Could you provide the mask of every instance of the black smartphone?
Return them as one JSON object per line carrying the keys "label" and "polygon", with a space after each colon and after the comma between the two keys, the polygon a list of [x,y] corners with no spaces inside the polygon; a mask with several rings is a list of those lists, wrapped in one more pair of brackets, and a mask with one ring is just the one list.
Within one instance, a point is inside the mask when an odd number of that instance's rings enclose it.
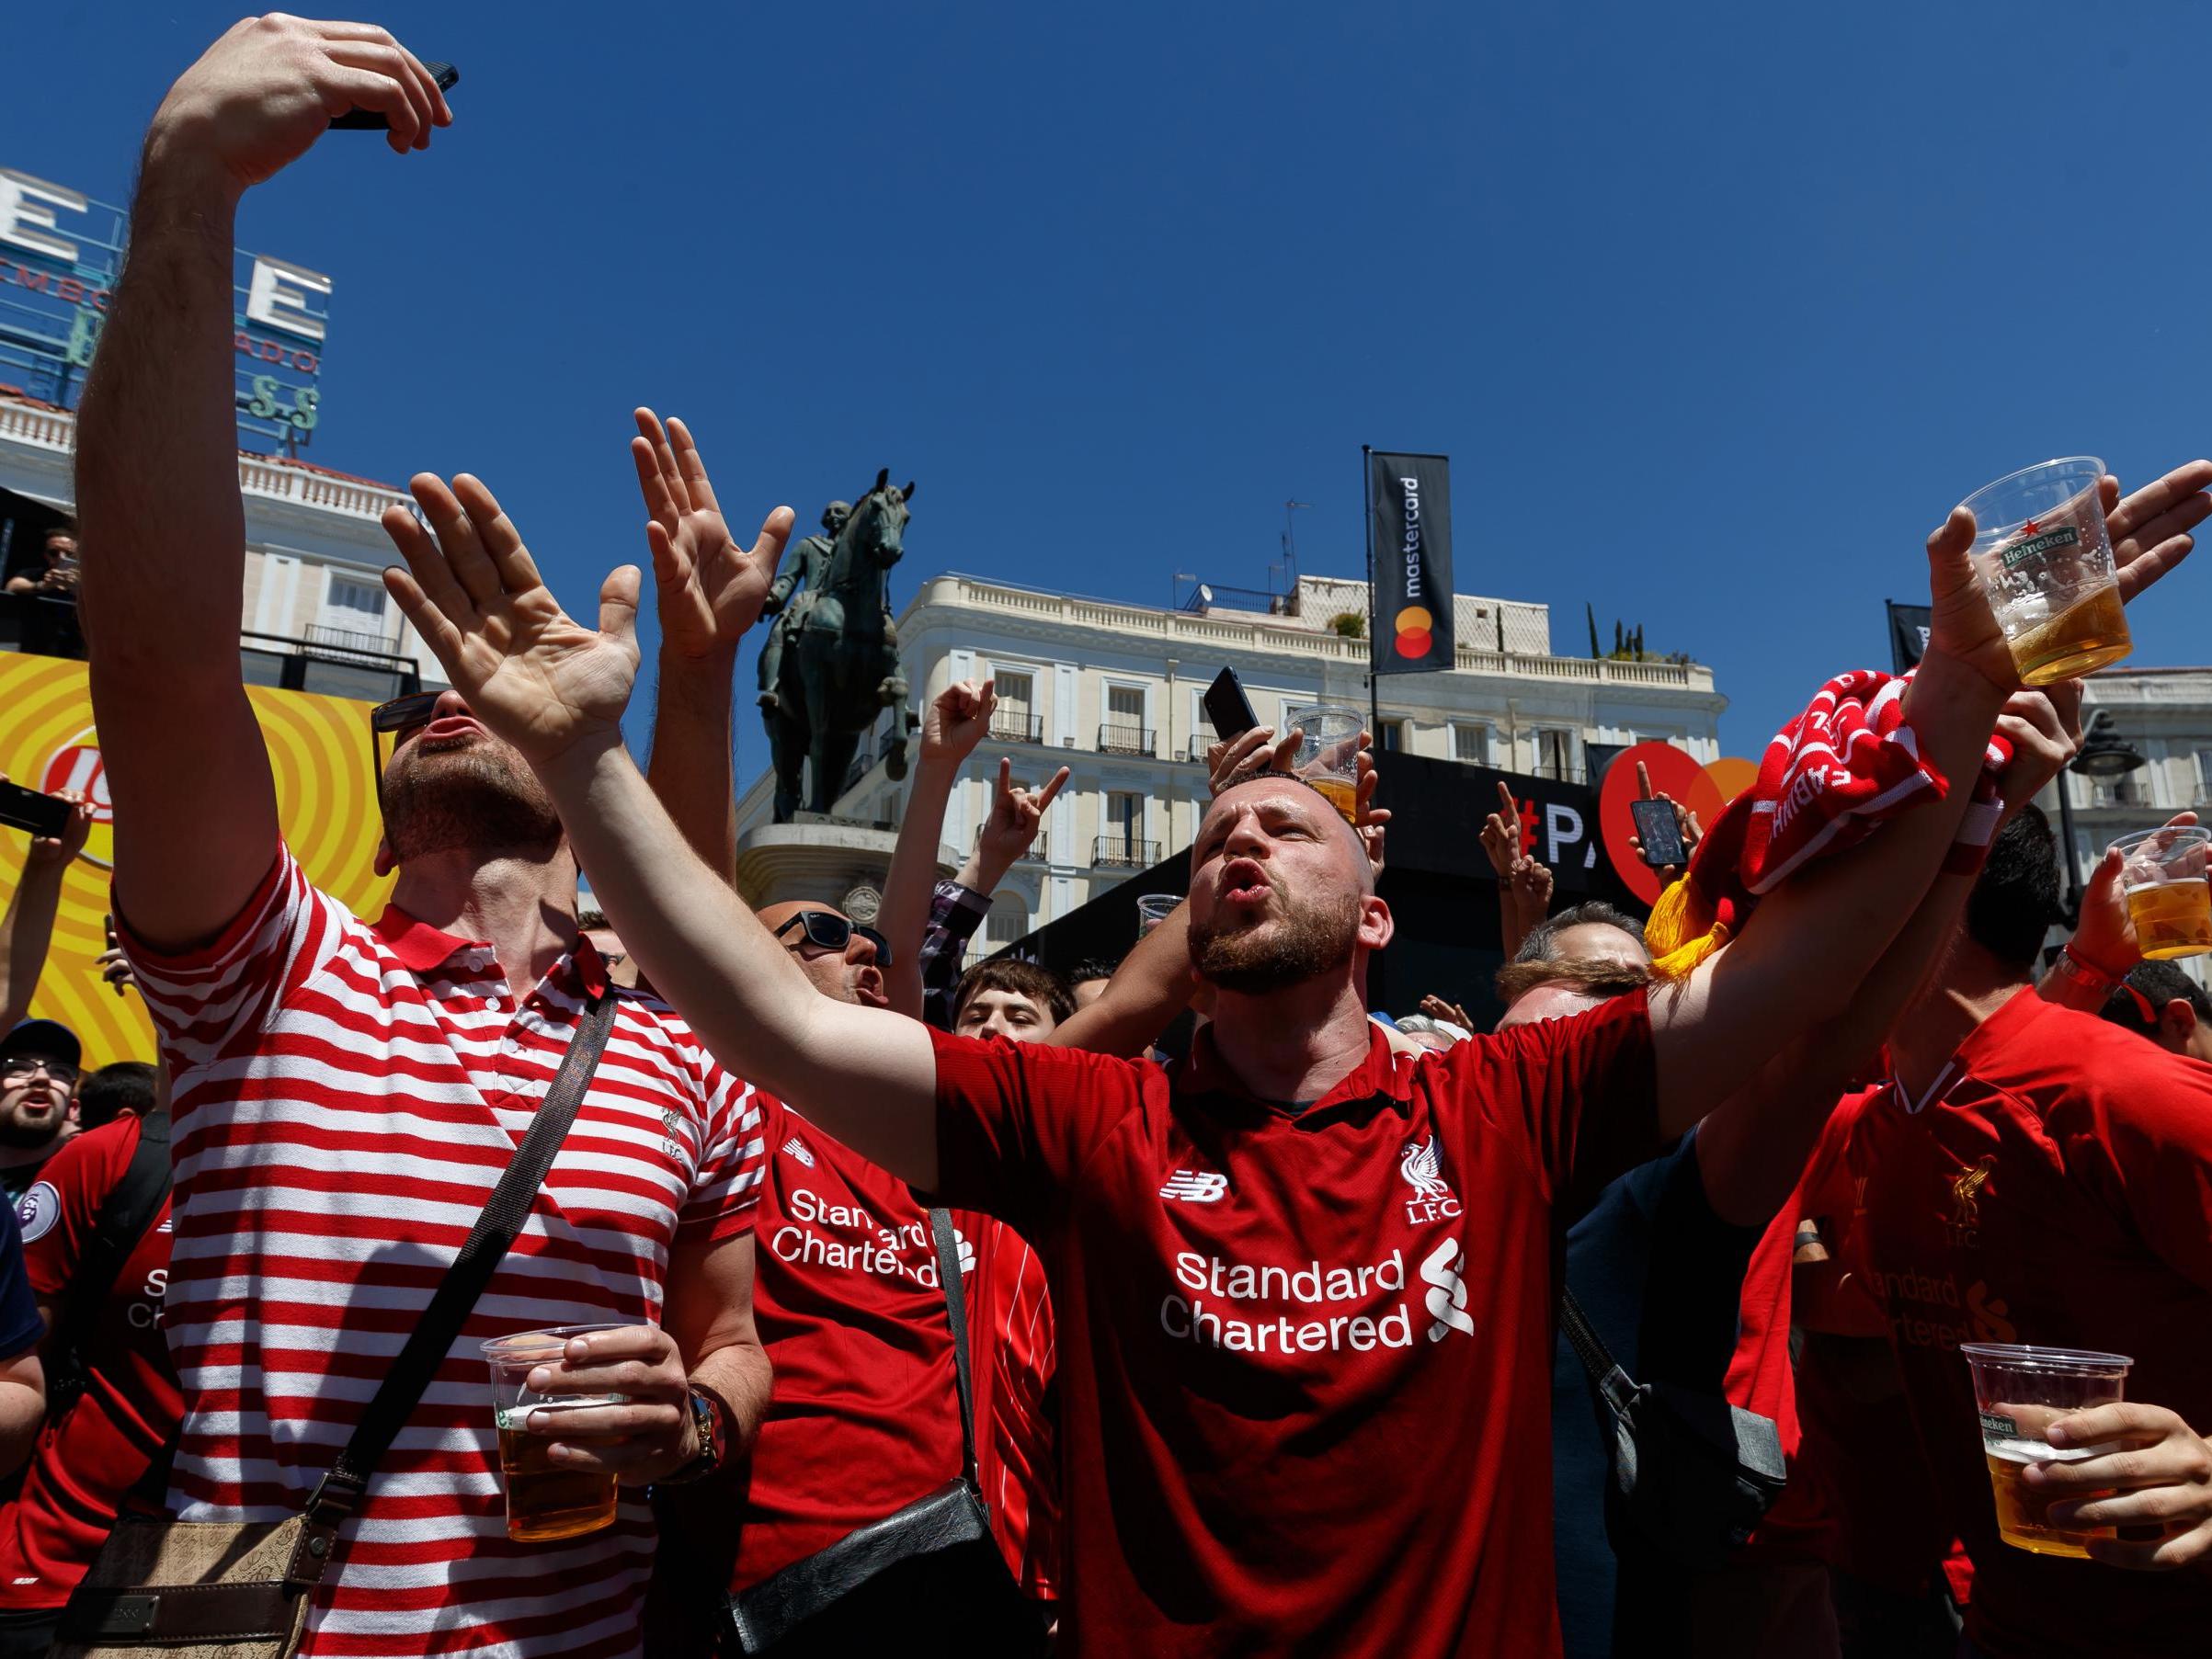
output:
{"label": "black smartphone", "polygon": [[9,782],[0,782],[0,824],[25,830],[39,837],[59,837],[67,826],[73,809],[71,802]]}
{"label": "black smartphone", "polygon": [[[390,122],[387,116],[380,111],[357,108],[333,119],[329,126],[335,130],[388,131]],[[441,92],[450,92],[459,80],[459,71],[452,65],[442,62],[425,60],[422,65],[430,74]]]}
{"label": "black smartphone", "polygon": [[1203,706],[1218,739],[1224,742],[1230,741],[1260,723],[1234,670],[1225,666],[1203,695]]}
{"label": "black smartphone", "polygon": [[1686,857],[1674,805],[1668,801],[1638,801],[1630,802],[1633,820],[1642,846],[1644,861],[1653,869],[1683,865]]}

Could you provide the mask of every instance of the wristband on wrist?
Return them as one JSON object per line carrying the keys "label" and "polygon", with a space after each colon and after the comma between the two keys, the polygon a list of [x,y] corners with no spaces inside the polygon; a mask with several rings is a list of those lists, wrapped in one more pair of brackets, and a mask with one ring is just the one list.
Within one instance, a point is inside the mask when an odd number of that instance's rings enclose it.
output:
{"label": "wristband on wrist", "polygon": [[2070,941],[2060,950],[2056,967],[2092,990],[2108,992],[2117,986],[2125,977],[2092,963],[2078,953]]}

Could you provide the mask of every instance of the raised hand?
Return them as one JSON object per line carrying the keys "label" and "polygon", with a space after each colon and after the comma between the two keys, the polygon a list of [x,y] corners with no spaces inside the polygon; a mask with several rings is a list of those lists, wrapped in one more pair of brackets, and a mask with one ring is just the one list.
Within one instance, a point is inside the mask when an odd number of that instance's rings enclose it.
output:
{"label": "raised hand", "polygon": [[[2080,918],[2067,949],[2094,971],[2114,981],[2124,977],[2142,960],[2139,943],[2126,900],[2123,875],[2124,859],[2118,847],[2110,847],[2090,875],[2082,892]],[[2169,818],[2162,827],[2190,826],[2199,823],[2198,813],[2185,810]]]}
{"label": "raised hand", "polygon": [[2082,687],[2076,679],[2036,688],[2024,687],[2009,698],[1996,727],[2012,744],[2013,758],[1997,781],[2000,795],[2008,812],[2031,800],[2063,769],[2080,749]]}
{"label": "raised hand", "polygon": [[1423,995],[1419,1005],[1419,1011],[1431,1018],[1448,1021],[1470,1031],[1476,1030],[1476,1026],[1463,1007],[1438,995],[1431,994]]}
{"label": "raised hand", "polygon": [[1278,741],[1271,726],[1262,724],[1249,729],[1233,739],[1216,742],[1208,747],[1206,756],[1210,793],[1217,794],[1233,784],[1268,770],[1291,772],[1303,737],[1302,732],[1294,726]]}
{"label": "raised hand", "polygon": [[654,411],[641,406],[633,414],[640,434],[630,444],[647,515],[646,535],[656,577],[659,618],[666,644],[683,657],[704,657],[719,650],[732,650],[759,615],[794,522],[792,508],[779,506],[769,514],[750,551],[738,548],[723,517],[702,458],[684,422],[672,416],[665,428]]}
{"label": "raised hand", "polygon": [[1932,622],[1927,652],[1944,655],[1973,670],[2006,696],[2019,687],[2018,674],[2009,647],[1969,557],[1976,532],[1975,516],[1962,506],[1954,508],[1944,524],[1928,537],[1926,546],[1930,567]]}
{"label": "raised hand", "polygon": [[956,766],[967,759],[986,733],[996,707],[995,680],[964,680],[949,685],[931,704],[923,718],[920,740],[920,757],[923,762],[938,761]]}
{"label": "raised hand", "polygon": [[380,112],[390,121],[387,141],[397,153],[428,147],[433,129],[450,124],[452,118],[442,93],[422,63],[381,27],[359,23],[318,21],[272,14],[241,21],[221,37],[169,89],[148,131],[148,159],[165,161],[186,153],[220,164],[234,193],[265,180],[302,154],[338,116],[356,109]]}
{"label": "raised hand", "polygon": [[1032,791],[1011,783],[1011,758],[1001,757],[993,806],[980,835],[978,853],[1002,871],[1025,855],[1040,827],[1043,813],[1071,776],[1070,768],[1063,766],[1041,790]]}
{"label": "raised hand", "polygon": [[[26,856],[26,867],[43,866],[66,866],[80,854],[87,840],[94,817],[94,807],[82,792],[74,790],[57,791],[54,798],[70,803],[72,811],[62,835],[57,837],[37,836],[29,841]],[[0,774],[0,784],[6,781],[5,774]]]}
{"label": "raised hand", "polygon": [[541,768],[586,738],[620,738],[620,723],[639,661],[635,628],[640,574],[635,565],[620,566],[602,585],[597,631],[570,619],[546,587],[512,522],[483,483],[463,473],[448,484],[426,472],[412,479],[410,489],[430,524],[428,531],[401,506],[386,508],[382,523],[409,567],[384,571],[385,585],[436,655],[474,715]]}
{"label": "raised hand", "polygon": [[1355,806],[1354,827],[1366,851],[1374,878],[1379,881],[1385,868],[1386,827],[1392,816],[1390,810],[1373,805],[1379,784],[1379,771],[1371,751],[1362,747],[1356,757]]}
{"label": "raised hand", "polygon": [[1522,836],[1520,809],[1509,785],[1500,778],[1497,786],[1500,805],[1499,810],[1487,816],[1480,836],[1482,846],[1502,884],[1511,881],[1516,861],[1522,857]]}
{"label": "raised hand", "polygon": [[2199,459],[2183,464],[2142,489],[2122,497],[2118,479],[2108,475],[2100,483],[2122,601],[2129,601],[2172,570],[2188,555],[2195,542],[2190,532],[2212,513],[2212,460]]}

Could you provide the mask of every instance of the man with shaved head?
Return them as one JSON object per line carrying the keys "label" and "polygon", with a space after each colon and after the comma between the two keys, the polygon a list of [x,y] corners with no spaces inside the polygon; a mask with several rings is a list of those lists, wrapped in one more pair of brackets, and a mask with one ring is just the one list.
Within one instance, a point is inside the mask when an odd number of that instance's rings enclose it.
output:
{"label": "man with shaved head", "polygon": [[[631,572],[609,578],[597,632],[558,612],[511,523],[487,500],[473,531],[386,516],[409,569],[390,586],[474,709],[537,767],[624,941],[719,1055],[915,1188],[1008,1220],[1040,1247],[1058,1314],[1067,1567],[1061,1638],[1073,1654],[1328,1654],[1330,1659],[1558,1653],[1549,1535],[1548,1408],[1556,1211],[1655,1153],[1811,1026],[1843,1010],[1939,870],[1971,792],[1962,786],[1764,897],[1755,924],[1681,982],[1419,1056],[1396,1053],[1366,1015],[1367,960],[1393,937],[1361,838],[1314,789],[1280,774],[1232,782],[1211,803],[1191,850],[1188,917],[1192,960],[1215,993],[1214,1017],[1176,1065],[953,1035],[824,996],[686,845],[622,746],[620,723],[635,663]],[[1930,653],[1906,699],[1921,754],[1946,778],[1972,778],[2014,673],[1968,566],[1971,520],[1958,516],[1928,544],[1937,598]],[[1762,1119],[1753,1112],[1699,1136],[1715,1161],[1758,1159]]]}

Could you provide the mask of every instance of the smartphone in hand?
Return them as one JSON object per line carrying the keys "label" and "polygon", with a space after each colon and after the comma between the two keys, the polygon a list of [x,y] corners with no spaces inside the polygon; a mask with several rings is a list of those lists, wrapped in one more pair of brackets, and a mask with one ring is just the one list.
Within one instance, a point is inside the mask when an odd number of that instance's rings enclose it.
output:
{"label": "smartphone in hand", "polygon": [[1645,863],[1654,869],[1684,865],[1686,855],[1674,804],[1668,801],[1640,800],[1629,803]]}
{"label": "smartphone in hand", "polygon": [[68,824],[74,809],[70,801],[10,782],[0,782],[0,824],[25,830],[39,837],[61,837]]}
{"label": "smartphone in hand", "polygon": [[[356,108],[333,119],[329,124],[332,130],[389,131],[389,118],[381,111]],[[452,65],[442,62],[425,60],[422,65],[430,74],[441,92],[450,92],[459,80],[459,71]]]}
{"label": "smartphone in hand", "polygon": [[1260,723],[1233,668],[1225,667],[1203,694],[1203,706],[1218,740],[1229,742]]}

